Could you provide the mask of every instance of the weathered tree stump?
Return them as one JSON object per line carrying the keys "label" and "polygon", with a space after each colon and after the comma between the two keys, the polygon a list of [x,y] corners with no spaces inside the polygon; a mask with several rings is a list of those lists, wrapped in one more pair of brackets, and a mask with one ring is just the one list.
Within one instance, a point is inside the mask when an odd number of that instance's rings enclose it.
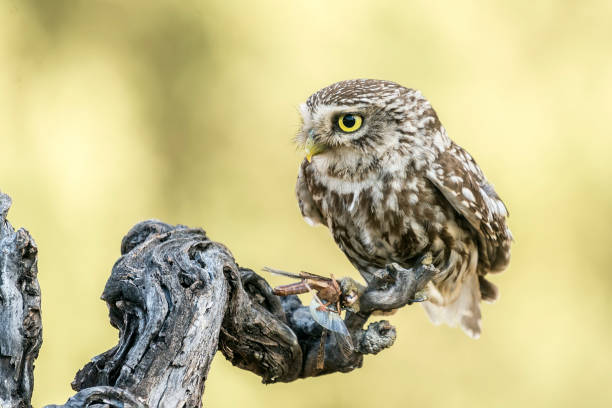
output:
{"label": "weathered tree stump", "polygon": [[[356,348],[348,358],[341,353],[332,335],[325,337],[323,369],[316,364],[321,344],[322,328],[312,318],[308,309],[294,296],[278,298],[263,278],[250,269],[239,267],[226,247],[209,239],[203,230],[165,224],[151,219],[135,225],[122,240],[120,259],[115,264],[102,295],[108,306],[111,325],[119,329],[119,342],[115,347],[95,357],[77,373],[72,385],[77,393],[61,407],[200,407],[211,362],[218,349],[236,366],[259,375],[264,383],[284,382],[336,372],[347,372],[361,367],[364,354],[374,354],[392,345],[395,339],[395,329],[386,321],[375,322],[363,328],[372,311],[394,309],[410,303],[415,293],[424,287],[434,273],[426,266],[384,274],[385,278],[364,287],[351,280],[344,280],[343,285],[359,286],[360,302],[353,312],[348,311],[345,321]],[[30,407],[33,363],[41,343],[40,294],[36,278],[36,246],[26,230],[14,231],[5,219],[10,203],[8,196],[0,194],[0,306],[0,378],[8,379],[0,383],[0,407]]]}

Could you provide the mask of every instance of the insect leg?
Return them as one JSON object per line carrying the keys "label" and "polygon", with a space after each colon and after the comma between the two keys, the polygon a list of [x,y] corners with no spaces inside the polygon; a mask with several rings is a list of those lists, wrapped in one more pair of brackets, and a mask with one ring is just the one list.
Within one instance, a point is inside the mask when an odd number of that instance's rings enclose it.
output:
{"label": "insect leg", "polygon": [[274,288],[273,293],[279,296],[286,296],[290,295],[308,293],[311,289],[305,281],[300,281],[302,282],[297,282],[289,284],[279,286]]}

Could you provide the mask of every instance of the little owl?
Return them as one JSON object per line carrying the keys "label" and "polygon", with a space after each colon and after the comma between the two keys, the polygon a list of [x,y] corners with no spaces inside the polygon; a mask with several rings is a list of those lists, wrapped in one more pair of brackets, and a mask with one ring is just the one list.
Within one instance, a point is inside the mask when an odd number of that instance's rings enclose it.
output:
{"label": "little owl", "polygon": [[430,254],[437,272],[426,287],[427,300],[422,304],[431,320],[437,324],[460,325],[467,334],[476,338],[481,332],[480,300],[492,302],[498,297],[497,287],[485,278],[488,273],[502,272],[509,264],[512,235],[506,224],[507,209],[470,154],[449,139],[434,110],[420,92],[383,80],[357,79],[335,83],[311,95],[301,107],[303,125],[296,139],[307,153],[299,169],[296,192],[301,212],[308,224],[325,224],[340,248],[368,283],[390,263],[409,270],[425,254]]}

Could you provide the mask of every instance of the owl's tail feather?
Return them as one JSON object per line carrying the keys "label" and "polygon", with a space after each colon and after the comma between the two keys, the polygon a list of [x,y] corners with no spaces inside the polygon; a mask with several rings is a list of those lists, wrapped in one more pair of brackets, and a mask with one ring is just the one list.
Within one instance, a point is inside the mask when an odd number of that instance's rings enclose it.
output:
{"label": "owl's tail feather", "polygon": [[[466,334],[475,339],[480,336],[481,328],[481,318],[480,305],[481,296],[479,280],[475,273],[470,273],[463,282],[459,294],[455,300],[451,303],[440,302],[440,306],[429,301],[423,302],[422,304],[431,321],[436,325],[444,323],[452,327],[460,326]],[[436,288],[432,286],[433,291],[437,292]]]}
{"label": "owl's tail feather", "polygon": [[497,286],[490,282],[484,276],[480,275],[478,277],[480,291],[482,300],[486,302],[491,303],[495,302],[499,297],[499,292]]}

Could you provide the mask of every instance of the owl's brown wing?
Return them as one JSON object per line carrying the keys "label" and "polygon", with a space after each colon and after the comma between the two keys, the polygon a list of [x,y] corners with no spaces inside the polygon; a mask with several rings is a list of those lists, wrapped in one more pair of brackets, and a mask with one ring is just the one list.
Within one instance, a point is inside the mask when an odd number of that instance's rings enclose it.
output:
{"label": "owl's brown wing", "polygon": [[323,218],[313,199],[306,182],[304,174],[304,168],[309,164],[305,159],[300,166],[300,167],[296,184],[296,194],[300,210],[307,223],[313,226],[317,224],[321,224],[325,225]]}
{"label": "owl's brown wing", "polygon": [[512,239],[511,233],[506,224],[506,219],[508,212],[504,204],[471,156],[459,146],[452,143],[449,149],[440,154],[425,176],[435,185],[456,211],[466,219],[477,234],[479,245],[479,270],[481,274],[489,272],[499,272],[506,268],[510,259],[510,246]]}

